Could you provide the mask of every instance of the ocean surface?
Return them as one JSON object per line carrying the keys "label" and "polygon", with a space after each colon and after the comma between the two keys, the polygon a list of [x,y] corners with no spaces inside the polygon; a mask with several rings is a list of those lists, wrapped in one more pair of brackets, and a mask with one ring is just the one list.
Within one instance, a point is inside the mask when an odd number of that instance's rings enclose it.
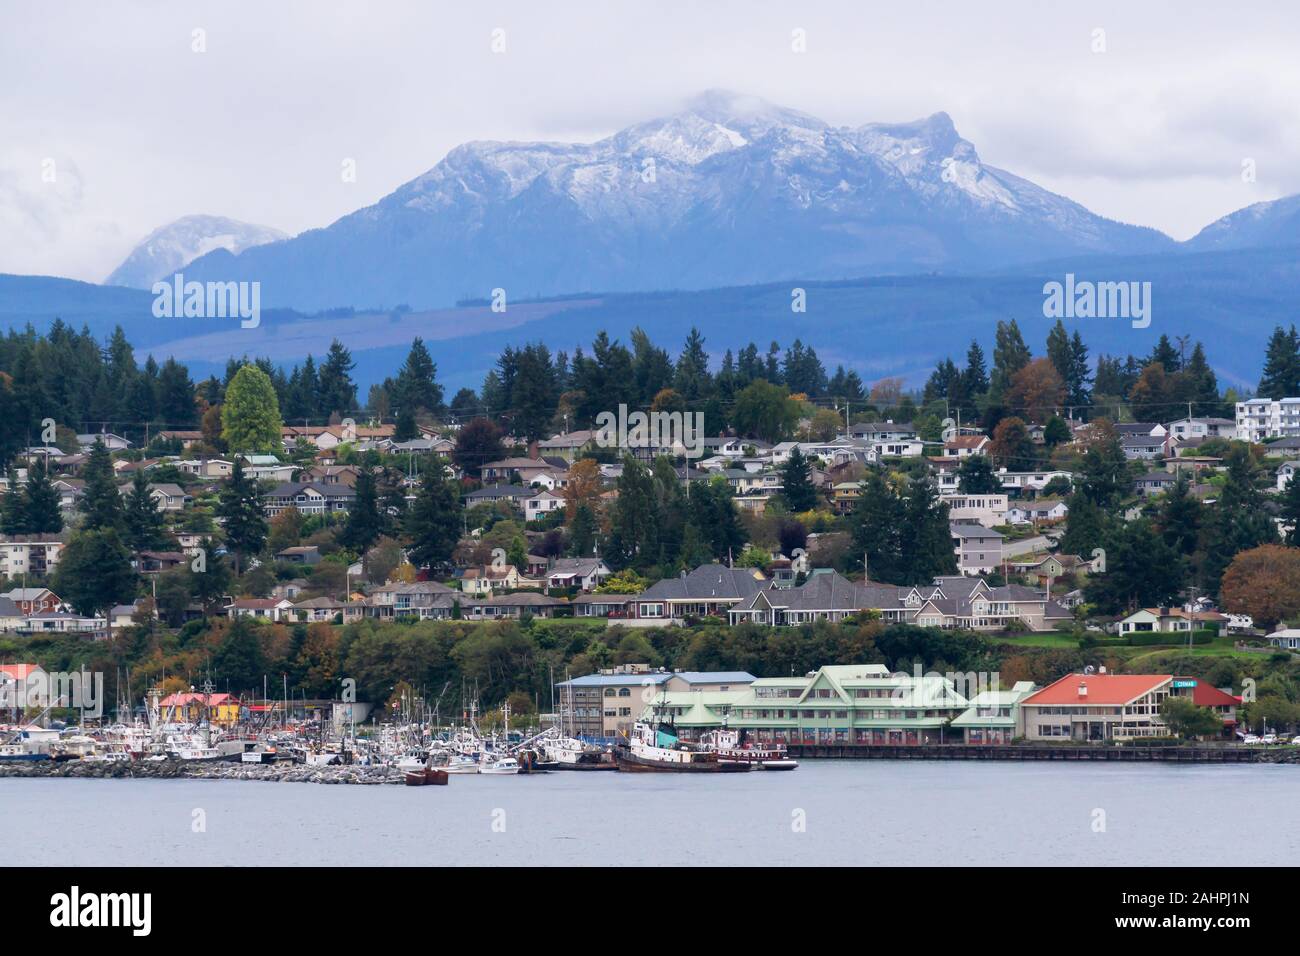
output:
{"label": "ocean surface", "polygon": [[561,772],[517,777],[454,775],[446,787],[421,788],[193,780],[0,779],[0,811],[12,835],[4,855],[6,865],[592,865],[970,865],[1294,865],[1300,862],[1300,830],[1289,817],[1300,796],[1300,765],[1062,765],[870,760],[805,762],[791,773],[680,775]]}

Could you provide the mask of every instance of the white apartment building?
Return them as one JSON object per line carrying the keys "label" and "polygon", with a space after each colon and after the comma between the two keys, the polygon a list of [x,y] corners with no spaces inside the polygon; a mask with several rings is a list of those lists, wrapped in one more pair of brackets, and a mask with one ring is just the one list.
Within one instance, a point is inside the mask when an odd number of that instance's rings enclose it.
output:
{"label": "white apartment building", "polygon": [[56,538],[37,535],[17,535],[13,536],[0,536],[0,575],[15,579],[25,574],[44,575],[57,565],[64,543]]}
{"label": "white apartment building", "polygon": [[949,505],[949,520],[955,523],[975,523],[990,528],[1005,524],[1008,505],[1008,496],[1004,494],[990,494],[968,495],[959,493],[947,496],[944,500]]}
{"label": "white apartment building", "polygon": [[1236,403],[1236,437],[1243,441],[1258,442],[1266,438],[1289,437],[1300,437],[1300,397],[1288,397],[1277,401],[1264,398],[1258,398]]}

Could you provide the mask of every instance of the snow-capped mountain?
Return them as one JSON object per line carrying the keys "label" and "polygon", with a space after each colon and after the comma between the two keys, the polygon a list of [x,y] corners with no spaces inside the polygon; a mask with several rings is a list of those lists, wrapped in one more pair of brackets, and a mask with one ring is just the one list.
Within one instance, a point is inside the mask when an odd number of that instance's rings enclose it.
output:
{"label": "snow-capped mountain", "polygon": [[1176,248],[1161,232],[1110,221],[1008,172],[986,165],[943,112],[913,123],[833,127],[814,117],[737,94],[713,91],[693,99],[682,112],[636,125],[591,144],[473,142],[455,148],[437,165],[372,206],[288,241],[232,253],[219,249],[192,264],[186,273],[200,279],[260,279],[264,304],[310,309],[345,305],[434,307],[501,288],[513,299],[585,290],[608,291],[700,288],[791,279],[834,279],[868,275],[985,269],[1074,254],[1156,252]]}
{"label": "snow-capped mountain", "polygon": [[139,244],[106,280],[104,284],[149,289],[156,280],[172,275],[192,261],[216,249],[239,253],[247,249],[288,238],[287,234],[273,228],[217,216],[191,215],[176,220],[155,230]]}
{"label": "snow-capped mountain", "polygon": [[1184,244],[1190,251],[1230,250],[1255,247],[1300,244],[1300,193],[1272,201],[1255,203],[1213,222]]}

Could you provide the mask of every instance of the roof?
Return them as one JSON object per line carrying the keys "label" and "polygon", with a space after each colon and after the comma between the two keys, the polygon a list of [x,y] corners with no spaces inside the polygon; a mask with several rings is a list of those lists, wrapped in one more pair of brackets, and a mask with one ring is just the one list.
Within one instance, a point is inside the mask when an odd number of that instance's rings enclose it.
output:
{"label": "roof", "polygon": [[1197,679],[1193,689],[1192,700],[1198,706],[1235,706],[1241,703],[1240,698]]}
{"label": "roof", "polygon": [[571,679],[557,684],[557,686],[588,687],[659,685],[667,682],[673,675],[667,672],[643,672],[641,673],[613,674],[594,674]]}
{"label": "roof", "polygon": [[38,664],[30,663],[17,663],[15,664],[0,664],[0,673],[7,674],[15,680],[21,679],[25,680],[31,673],[44,670]]}
{"label": "roof", "polygon": [[755,676],[745,671],[699,672],[692,671],[681,671],[671,675],[685,680],[688,684],[741,683],[749,684],[756,680]]}
{"label": "roof", "polygon": [[729,568],[719,564],[703,565],[680,577],[664,579],[656,583],[641,594],[640,601],[671,600],[740,600],[750,596],[759,590],[767,579],[753,569],[739,568]]}
{"label": "roof", "polygon": [[[1124,705],[1173,680],[1171,675],[1068,674],[1022,701],[1025,706],[1035,706],[1086,703],[1090,705]],[[1086,695],[1080,695],[1080,686],[1086,686]]]}
{"label": "roof", "polygon": [[169,695],[160,702],[160,706],[183,706],[193,702],[201,702],[205,700],[210,705],[222,705],[234,702],[238,700],[228,693],[218,693],[209,695],[193,692],[179,692]]}

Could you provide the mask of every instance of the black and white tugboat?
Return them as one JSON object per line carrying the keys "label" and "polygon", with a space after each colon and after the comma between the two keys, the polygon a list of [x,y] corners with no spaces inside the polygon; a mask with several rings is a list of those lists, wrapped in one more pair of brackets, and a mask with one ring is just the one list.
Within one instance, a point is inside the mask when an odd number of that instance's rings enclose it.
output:
{"label": "black and white tugboat", "polygon": [[626,747],[618,747],[615,752],[618,770],[625,772],[668,772],[672,773],[725,772],[745,772],[753,769],[753,764],[742,762],[721,762],[717,751],[707,749],[682,741],[671,724],[657,720],[654,724],[637,721]]}

